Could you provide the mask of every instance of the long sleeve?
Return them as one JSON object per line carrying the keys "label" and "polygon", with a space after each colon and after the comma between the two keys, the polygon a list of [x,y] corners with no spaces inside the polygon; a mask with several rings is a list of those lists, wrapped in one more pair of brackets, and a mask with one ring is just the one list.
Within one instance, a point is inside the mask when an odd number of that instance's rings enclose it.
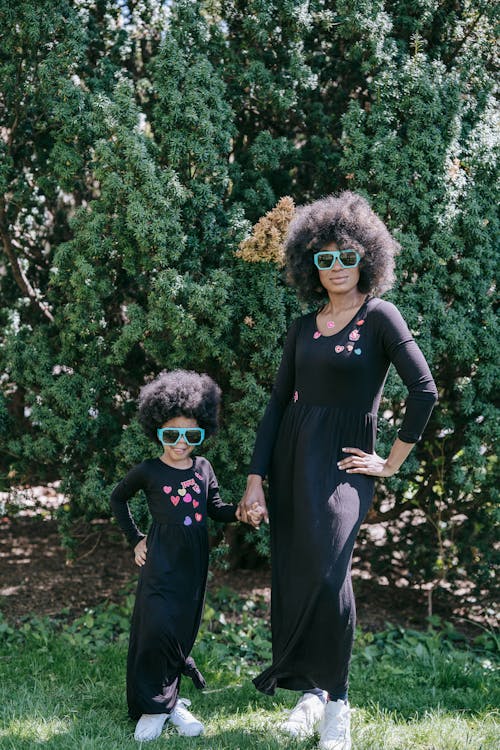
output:
{"label": "long sleeve", "polygon": [[217,479],[211,465],[209,463],[209,476],[207,502],[207,511],[210,518],[217,521],[228,523],[236,521],[236,512],[237,506],[235,505],[223,502],[220,496]]}
{"label": "long sleeve", "polygon": [[265,476],[268,469],[275,441],[285,408],[291,399],[293,394],[295,379],[295,356],[297,335],[300,319],[296,319],[292,323],[288,331],[285,342],[281,362],[277,374],[270,399],[257,431],[256,439],[253,454],[250,465],[249,473]]}
{"label": "long sleeve", "polygon": [[134,547],[145,535],[140,532],[133,519],[130,510],[128,502],[138,491],[145,488],[145,479],[144,475],[143,464],[139,464],[134,467],[115,488],[111,494],[110,501],[112,511],[120,527],[124,533],[129,543]]}
{"label": "long sleeve", "polygon": [[395,306],[386,302],[384,306],[384,319],[382,323],[382,339],[387,356],[394,365],[403,382],[408,389],[408,394],[405,404],[405,412],[401,427],[398,432],[398,436],[401,441],[409,443],[416,443],[420,438],[427,423],[438,396],[436,387],[428,365],[420,349],[414,340],[405,321]]}

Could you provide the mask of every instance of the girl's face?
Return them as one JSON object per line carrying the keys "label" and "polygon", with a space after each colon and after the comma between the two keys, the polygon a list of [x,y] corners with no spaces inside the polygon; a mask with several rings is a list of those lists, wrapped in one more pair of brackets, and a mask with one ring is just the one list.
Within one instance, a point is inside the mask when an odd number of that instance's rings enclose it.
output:
{"label": "girl's face", "polygon": [[[182,435],[175,445],[163,445],[163,454],[161,458],[165,463],[175,468],[183,469],[190,468],[191,464],[190,455],[194,449],[194,446],[188,444]],[[189,417],[179,416],[169,420],[162,425],[162,428],[197,428],[199,426],[196,420]]]}
{"label": "girl's face", "polygon": [[[329,294],[337,294],[341,295],[350,293],[357,289],[360,276],[359,265],[353,268],[343,268],[337,259],[331,269],[327,270],[318,270],[319,278],[321,284]],[[336,243],[332,241],[320,249],[327,251],[337,251],[340,249]]]}

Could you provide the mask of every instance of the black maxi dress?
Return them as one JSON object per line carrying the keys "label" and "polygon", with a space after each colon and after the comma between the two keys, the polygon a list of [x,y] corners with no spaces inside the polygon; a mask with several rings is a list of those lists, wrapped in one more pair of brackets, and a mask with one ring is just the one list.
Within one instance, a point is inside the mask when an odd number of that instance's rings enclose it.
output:
{"label": "black maxi dress", "polygon": [[335,700],[346,694],[355,623],[355,607],[350,571],[354,542],[374,496],[374,478],[340,470],[336,463],[347,455],[342,452],[343,447],[355,447],[367,452],[374,451],[379,401],[391,362],[409,390],[404,417],[398,436],[403,442],[418,442],[438,395],[428,366],[396,306],[377,298],[368,298],[347,326],[327,337],[319,333],[314,312],[292,322],[270,401],[258,430],[250,473],[268,475],[272,573],[272,597],[271,612],[273,664],[253,680],[258,690],[272,695],[277,687],[306,691],[316,687],[327,691]]}
{"label": "black maxi dress", "polygon": [[190,676],[197,688],[204,688],[205,682],[190,654],[199,629],[205,594],[209,554],[206,515],[218,521],[230,522],[235,520],[236,506],[222,502],[212,465],[204,457],[194,457],[192,468],[183,470],[169,466],[158,458],[146,460],[132,469],[113,491],[111,501],[113,514],[133,547],[144,537],[134,523],[127,501],[140,490],[144,490],[153,521],[147,537],[147,559],[140,571],[132,620],[127,663],[127,701],[130,718],[137,720],[143,714],[171,713],[177,700],[182,675]]}

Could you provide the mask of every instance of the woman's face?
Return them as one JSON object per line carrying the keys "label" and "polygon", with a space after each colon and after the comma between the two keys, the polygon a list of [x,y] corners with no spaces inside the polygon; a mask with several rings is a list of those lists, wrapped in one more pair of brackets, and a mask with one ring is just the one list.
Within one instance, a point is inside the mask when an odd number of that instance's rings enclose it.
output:
{"label": "woman's face", "polygon": [[[318,270],[319,278],[321,284],[329,294],[337,294],[341,295],[350,293],[357,288],[360,277],[359,265],[353,268],[345,268],[341,266],[337,258],[332,268],[327,270]],[[340,249],[336,242],[332,241],[321,248],[321,250],[328,251],[337,251]]]}

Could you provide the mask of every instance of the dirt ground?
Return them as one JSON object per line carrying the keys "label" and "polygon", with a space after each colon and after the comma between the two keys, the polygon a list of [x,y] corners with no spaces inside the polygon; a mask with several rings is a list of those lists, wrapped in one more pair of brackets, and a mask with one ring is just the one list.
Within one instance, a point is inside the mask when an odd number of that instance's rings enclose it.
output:
{"label": "dirt ground", "polygon": [[[107,600],[119,601],[124,588],[135,578],[137,571],[131,551],[114,525],[109,521],[95,521],[77,528],[78,545],[74,561],[68,564],[65,551],[61,546],[56,523],[53,519],[24,515],[0,518],[0,610],[9,621],[16,623],[29,616],[58,616],[64,610],[72,618]],[[427,599],[425,592],[393,587],[360,577],[360,571],[353,569],[359,624],[365,630],[381,630],[387,622],[420,629],[426,627]],[[246,598],[258,593],[270,602],[270,572],[268,567],[258,570],[213,570],[209,587],[226,586]],[[479,628],[463,620],[461,607],[443,594],[435,598],[434,611],[471,636],[479,634]]]}

